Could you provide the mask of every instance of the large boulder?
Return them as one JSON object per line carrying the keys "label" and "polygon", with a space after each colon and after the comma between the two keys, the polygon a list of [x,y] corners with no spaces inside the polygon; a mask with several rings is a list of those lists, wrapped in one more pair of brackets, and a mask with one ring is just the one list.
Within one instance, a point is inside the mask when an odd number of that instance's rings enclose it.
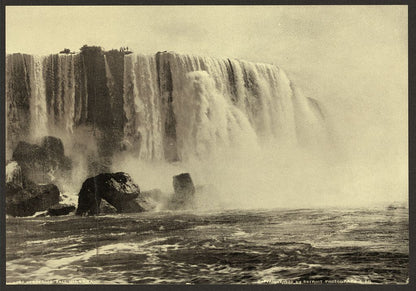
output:
{"label": "large boulder", "polygon": [[43,138],[40,145],[27,143],[22,141],[18,143],[13,153],[13,159],[21,166],[23,185],[25,187],[29,180],[40,184],[51,183],[55,183],[59,180],[64,180],[70,177],[70,173],[72,166],[71,160],[64,155],[64,149],[61,140],[54,137],[48,136]]}
{"label": "large boulder", "polygon": [[189,173],[183,173],[173,177],[173,183],[174,193],[171,199],[168,203],[168,208],[173,210],[193,208],[194,205],[195,187]]}
{"label": "large boulder", "polygon": [[92,215],[99,214],[101,201],[103,199],[116,208],[118,213],[139,212],[145,211],[145,210],[136,199],[139,198],[140,192],[139,186],[133,182],[131,178],[127,173],[121,172],[115,173],[103,173],[85,180],[78,195],[78,207],[76,213],[78,215],[85,215],[83,214]]}
{"label": "large boulder", "polygon": [[189,173],[183,173],[172,177],[174,178],[173,179],[173,187],[175,192],[175,196],[179,197],[177,198],[182,198],[187,199],[195,194],[195,188],[193,182]]}
{"label": "large boulder", "polygon": [[31,216],[40,211],[44,211],[53,205],[58,203],[60,193],[58,187],[52,184],[40,185],[30,183],[24,188],[14,183],[10,182],[6,184],[6,214],[13,216]]}
{"label": "large boulder", "polygon": [[6,164],[6,183],[13,183],[21,187],[23,187],[22,174],[21,168],[16,161],[12,161]]}

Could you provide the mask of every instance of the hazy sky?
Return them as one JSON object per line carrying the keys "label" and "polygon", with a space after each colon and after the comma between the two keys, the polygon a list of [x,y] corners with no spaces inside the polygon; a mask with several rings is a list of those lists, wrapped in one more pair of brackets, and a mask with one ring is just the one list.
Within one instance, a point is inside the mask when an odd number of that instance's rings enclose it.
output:
{"label": "hazy sky", "polygon": [[306,95],[320,100],[326,108],[339,138],[352,160],[356,160],[365,169],[356,180],[374,179],[373,184],[391,182],[391,189],[384,184],[386,198],[392,192],[406,192],[407,186],[407,43],[407,6],[226,6],[220,7],[196,6],[176,6],[60,7],[15,7],[6,7],[6,49],[8,53],[19,52],[38,54],[56,53],[66,47],[76,51],[84,44],[99,45],[107,49],[129,46],[134,52],[151,53],[167,50],[188,53],[239,58],[254,61],[274,63],[282,67],[295,82],[302,88]]}

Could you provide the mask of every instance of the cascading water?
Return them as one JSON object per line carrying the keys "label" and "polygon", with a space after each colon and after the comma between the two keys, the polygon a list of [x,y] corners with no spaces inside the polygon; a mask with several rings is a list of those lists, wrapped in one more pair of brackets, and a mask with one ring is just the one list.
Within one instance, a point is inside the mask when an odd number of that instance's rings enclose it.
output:
{"label": "cascading water", "polygon": [[[204,157],[212,157],[219,150],[227,148],[232,148],[236,149],[243,146],[255,150],[257,146],[256,135],[248,119],[241,110],[231,104],[227,97],[218,92],[215,86],[215,82],[206,71],[195,71],[186,74],[186,84],[182,92],[177,94],[174,103],[174,111],[177,118],[177,129],[179,156],[181,160],[185,160],[190,157],[196,157],[200,159],[204,159]],[[187,98],[192,95],[194,98]]]}
{"label": "cascading water", "polygon": [[[263,64],[255,64],[238,60],[218,59],[175,54],[171,53],[164,56],[165,67],[171,69],[173,109],[177,124],[176,128],[178,147],[181,159],[196,151],[198,156],[206,156],[207,152],[230,146],[234,147],[243,143],[253,147],[258,143],[272,138],[276,138],[285,143],[295,145],[297,140],[295,120],[293,91],[284,72],[276,66]],[[305,97],[303,102],[308,106]]]}
{"label": "cascading water", "polygon": [[48,135],[48,127],[47,109],[46,102],[45,81],[43,75],[43,66],[44,58],[37,56],[32,56],[31,71],[32,74],[30,79],[31,95],[34,98],[31,98],[30,110],[31,120],[30,124],[32,137],[35,139]]}
{"label": "cascading water", "polygon": [[125,141],[128,142],[139,158],[143,160],[162,160],[164,156],[162,139],[161,104],[159,91],[157,69],[155,56],[135,55],[125,56],[124,89],[123,101],[126,120],[124,128]]}
{"label": "cascading water", "polygon": [[186,161],[190,159],[207,160],[224,150],[255,149],[265,143],[273,141],[290,146],[320,143],[325,134],[325,122],[317,100],[304,97],[281,69],[273,65],[252,63],[244,61],[185,55],[167,52],[150,55],[131,54],[126,56],[121,52],[110,53],[99,51],[91,53],[49,55],[42,58],[19,54],[7,55],[7,78],[6,91],[7,99],[7,140],[9,152],[19,140],[27,140],[29,130],[24,123],[29,122],[31,133],[36,136],[52,134],[69,138],[76,136],[79,130],[87,128],[91,139],[97,142],[101,156],[111,157],[113,153],[123,150],[142,161]]}
{"label": "cascading water", "polygon": [[73,55],[52,55],[46,58],[45,62],[47,102],[49,106],[49,120],[48,124],[52,132],[58,132],[71,134],[73,133],[75,117],[75,82],[74,59],[77,57]]}
{"label": "cascading water", "polygon": [[22,54],[14,54],[6,56],[6,150],[6,155],[7,157],[11,156],[12,151],[17,144],[19,140],[30,138],[30,126],[31,116],[30,111],[31,97],[30,78],[29,69],[31,66],[31,56]]}

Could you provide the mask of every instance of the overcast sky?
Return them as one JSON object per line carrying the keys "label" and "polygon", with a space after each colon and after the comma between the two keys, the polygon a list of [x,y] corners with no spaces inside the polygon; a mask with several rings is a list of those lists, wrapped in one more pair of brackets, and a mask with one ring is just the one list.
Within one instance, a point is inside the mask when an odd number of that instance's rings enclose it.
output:
{"label": "overcast sky", "polygon": [[159,51],[170,50],[183,53],[240,58],[252,61],[273,63],[282,67],[306,95],[320,100],[326,108],[336,130],[352,159],[363,161],[363,165],[372,165],[366,172],[374,176],[361,179],[391,180],[392,186],[384,195],[390,195],[388,191],[406,191],[407,187],[407,36],[407,6],[252,6],[248,7],[234,6],[213,7],[203,6],[182,6],[55,7],[13,7],[6,7],[6,51],[39,54],[57,53],[65,47],[76,51],[84,44],[99,45],[107,49],[127,46],[135,52],[152,53]]}

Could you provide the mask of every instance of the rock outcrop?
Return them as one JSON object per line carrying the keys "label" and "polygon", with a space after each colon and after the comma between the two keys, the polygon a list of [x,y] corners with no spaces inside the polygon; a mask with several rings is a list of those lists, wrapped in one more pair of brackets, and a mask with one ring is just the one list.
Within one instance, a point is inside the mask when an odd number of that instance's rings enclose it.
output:
{"label": "rock outcrop", "polygon": [[24,189],[23,187],[14,183],[10,182],[6,184],[6,214],[13,216],[29,216],[33,215],[37,212],[46,210],[53,205],[58,203],[60,193],[58,187],[52,184],[40,185],[32,183],[28,183]]}
{"label": "rock outcrop", "polygon": [[64,155],[64,148],[60,139],[48,136],[43,138],[41,145],[27,143],[22,141],[18,143],[13,153],[13,159],[21,166],[23,188],[31,181],[42,184],[49,183],[55,183],[60,179],[65,179],[69,177],[72,164],[70,159]]}
{"label": "rock outcrop", "polygon": [[76,213],[78,215],[92,215],[99,214],[101,201],[103,199],[116,208],[118,213],[141,212],[147,209],[141,205],[140,187],[134,183],[129,175],[123,172],[118,172],[116,173],[103,173],[85,180],[78,195],[78,207]]}
{"label": "rock outcrop", "polygon": [[173,176],[173,183],[174,193],[171,199],[168,203],[168,208],[173,210],[186,209],[193,208],[194,202],[195,188],[193,182],[189,173],[183,173],[179,175]]}
{"label": "rock outcrop", "polygon": [[[59,198],[60,192],[57,186],[53,184],[41,184],[39,185],[28,178],[33,177],[32,173],[36,170],[39,170],[40,165],[36,159],[40,157],[42,160],[44,157],[40,146],[21,143],[16,152],[21,162],[24,166],[25,171],[23,172],[17,161],[12,161],[7,164],[6,169],[6,214],[13,216],[31,216],[38,212],[45,211],[50,207],[59,202],[60,196]],[[31,157],[29,153],[36,153],[37,157]],[[35,166],[30,169],[30,165]],[[25,157],[26,161],[22,161]]]}

